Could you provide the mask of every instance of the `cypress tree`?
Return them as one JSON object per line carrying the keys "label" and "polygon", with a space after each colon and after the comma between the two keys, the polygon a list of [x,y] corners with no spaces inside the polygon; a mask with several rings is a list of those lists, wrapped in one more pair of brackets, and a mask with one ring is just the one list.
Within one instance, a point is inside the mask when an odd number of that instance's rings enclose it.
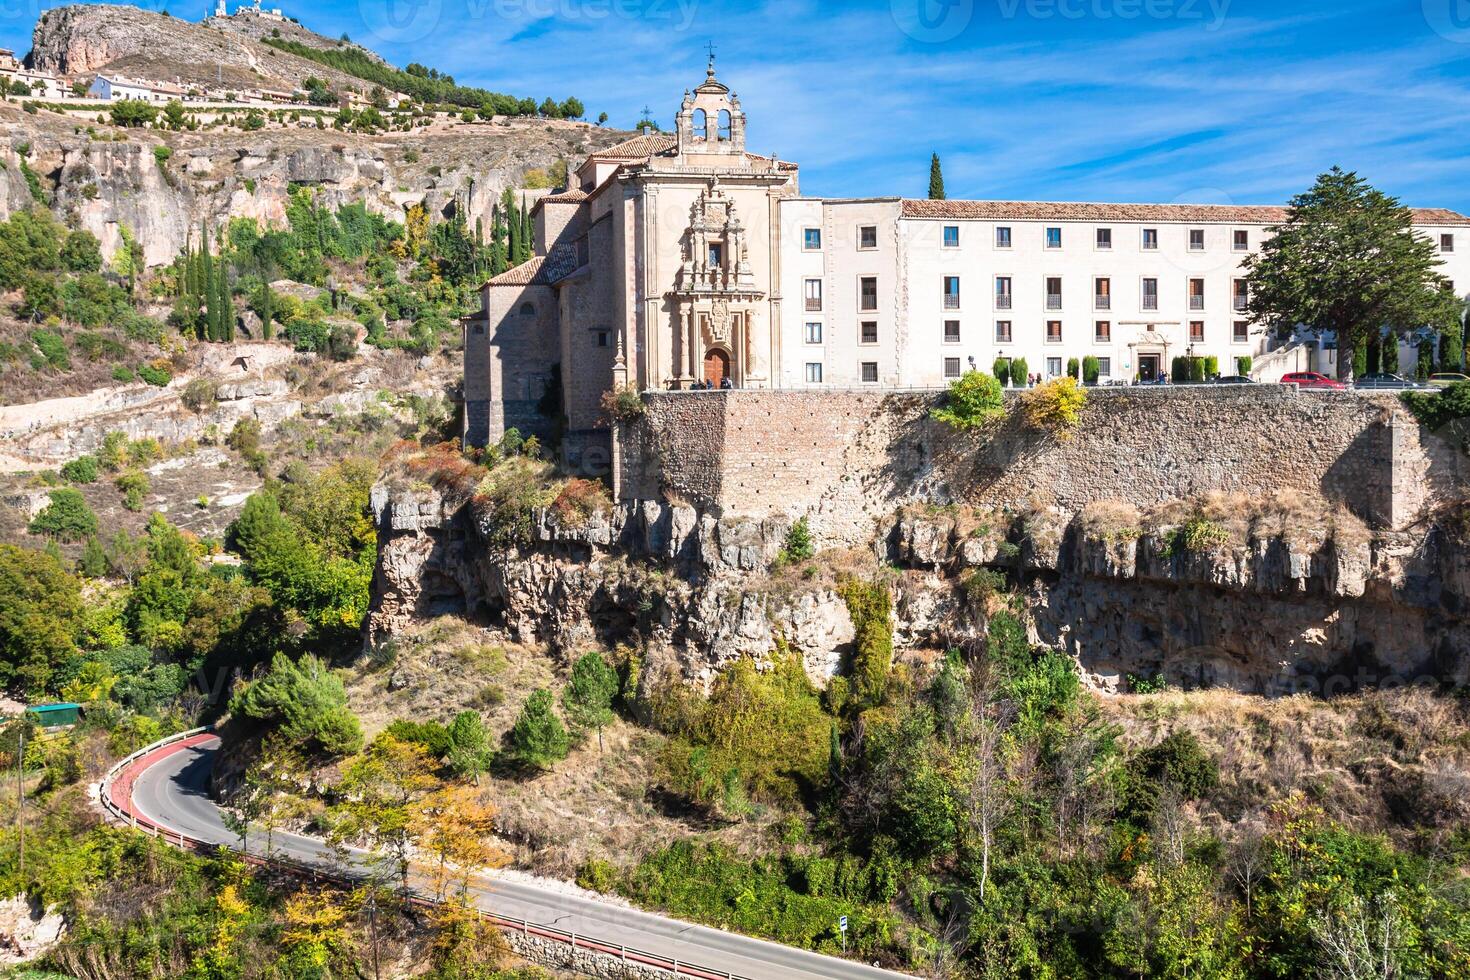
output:
{"label": "cypress tree", "polygon": [[219,340],[226,342],[233,342],[235,333],[235,321],[227,270],[222,262],[217,279],[218,297],[217,302],[219,313]]}
{"label": "cypress tree", "polygon": [[521,223],[514,200],[511,197],[507,211],[508,235],[508,266],[514,266],[520,264],[521,240]]}
{"label": "cypress tree", "polygon": [[507,231],[503,207],[497,205],[492,211],[492,226],[490,246],[490,276],[497,276],[505,271],[508,266],[508,257],[506,237]]}
{"label": "cypress tree", "polygon": [[207,225],[202,230],[201,261],[201,289],[204,305],[204,336],[211,341],[218,341],[218,312],[214,265],[210,250]]}
{"label": "cypress tree", "polygon": [[530,209],[526,206],[525,199],[523,194],[521,209],[522,230],[521,235],[521,255],[520,262],[528,261],[534,255],[534,236],[533,225],[530,214]]}
{"label": "cypress tree", "polygon": [[945,200],[946,196],[940,160],[936,152],[931,157],[928,198],[932,200]]}
{"label": "cypress tree", "polygon": [[1398,374],[1400,366],[1399,349],[1400,345],[1399,338],[1396,332],[1391,331],[1383,341],[1382,356],[1382,370],[1387,373]]}
{"label": "cypress tree", "polygon": [[268,280],[262,284],[261,323],[262,340],[273,340],[273,295]]}

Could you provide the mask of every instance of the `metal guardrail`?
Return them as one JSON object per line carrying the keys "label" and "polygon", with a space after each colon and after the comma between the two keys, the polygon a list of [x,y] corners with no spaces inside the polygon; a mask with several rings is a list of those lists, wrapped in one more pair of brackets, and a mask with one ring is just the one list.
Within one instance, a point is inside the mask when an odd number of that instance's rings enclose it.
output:
{"label": "metal guardrail", "polygon": [[[699,980],[752,980],[744,976],[585,935],[517,917],[500,915],[476,907],[476,916],[503,930],[511,930],[524,936],[550,940],[597,954]],[[198,839],[163,826],[131,809],[125,809],[112,799],[113,782],[134,763],[158,750],[210,731],[207,726],[177,733],[135,751],[111,767],[99,783],[99,799],[105,810],[126,826],[147,832],[169,844],[185,850],[207,852],[235,848]],[[361,880],[340,869],[327,869],[311,863],[288,858],[243,854],[246,863],[310,877],[313,881],[332,881],[348,884]],[[422,907],[433,907],[443,903],[418,895],[409,895],[409,903]]]}

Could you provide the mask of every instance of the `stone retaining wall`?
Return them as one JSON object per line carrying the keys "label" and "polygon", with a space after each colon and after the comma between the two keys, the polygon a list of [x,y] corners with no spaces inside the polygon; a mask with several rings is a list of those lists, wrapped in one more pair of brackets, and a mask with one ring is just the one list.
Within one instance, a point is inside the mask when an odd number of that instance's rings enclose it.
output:
{"label": "stone retaining wall", "polygon": [[1078,433],[1067,441],[1027,428],[1015,412],[986,433],[958,433],[928,417],[943,394],[870,391],[730,391],[653,393],[645,396],[646,415],[620,432],[618,494],[621,500],[672,499],[712,513],[808,515],[827,539],[867,540],[875,519],[908,502],[1054,506],[1074,512],[1096,499],[1122,499],[1142,508],[1213,491],[1259,495],[1285,489],[1343,504],[1374,526],[1400,528],[1410,524],[1438,499],[1450,499],[1464,487],[1464,455],[1448,442],[1424,433],[1392,393],[1308,392],[1289,386],[1258,386],[1091,389]]}

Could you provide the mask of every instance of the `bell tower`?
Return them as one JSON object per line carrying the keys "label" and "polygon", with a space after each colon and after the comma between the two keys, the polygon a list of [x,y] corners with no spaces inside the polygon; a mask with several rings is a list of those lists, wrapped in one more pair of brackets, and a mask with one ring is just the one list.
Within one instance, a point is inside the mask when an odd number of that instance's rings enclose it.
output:
{"label": "bell tower", "polygon": [[737,96],[716,78],[714,55],[711,51],[705,81],[690,93],[687,89],[677,118],[677,146],[680,154],[743,154],[745,149],[745,116]]}

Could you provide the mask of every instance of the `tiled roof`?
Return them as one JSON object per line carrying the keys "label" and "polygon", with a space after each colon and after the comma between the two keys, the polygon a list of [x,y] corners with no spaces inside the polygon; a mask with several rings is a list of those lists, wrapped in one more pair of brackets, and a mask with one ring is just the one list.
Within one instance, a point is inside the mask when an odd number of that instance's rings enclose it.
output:
{"label": "tiled roof", "polygon": [[[1288,209],[1282,206],[1195,205],[1179,204],[1123,204],[905,199],[902,203],[903,217],[923,218],[1107,221],[1212,222],[1235,222],[1253,224],[1278,224],[1287,221]],[[1470,224],[1470,218],[1446,209],[1413,209],[1415,221],[1421,224]]]}
{"label": "tiled roof", "polygon": [[537,203],[575,203],[587,200],[590,195],[585,191],[578,189],[569,189],[542,197]]}
{"label": "tiled roof", "polygon": [[672,149],[676,143],[676,138],[672,135],[664,133],[651,133],[638,136],[602,150],[596,151],[589,156],[597,158],[626,159],[640,159]]}
{"label": "tiled roof", "polygon": [[496,286],[524,286],[537,282],[545,258],[541,256],[535,256],[527,261],[504,272],[488,281],[487,285]]}
{"label": "tiled roof", "polygon": [[536,256],[517,266],[489,280],[485,285],[519,287],[530,285],[552,285],[578,269],[577,249],[573,245],[564,243],[554,246],[548,256]]}

